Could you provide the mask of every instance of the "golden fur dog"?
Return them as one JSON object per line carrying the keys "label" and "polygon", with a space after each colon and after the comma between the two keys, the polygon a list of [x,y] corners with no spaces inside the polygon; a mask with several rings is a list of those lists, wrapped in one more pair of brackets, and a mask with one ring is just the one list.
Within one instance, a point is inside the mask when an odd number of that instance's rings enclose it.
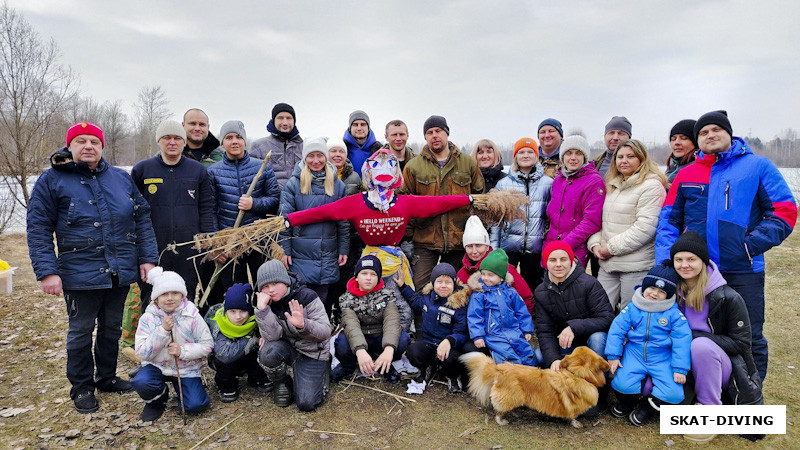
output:
{"label": "golden fur dog", "polygon": [[562,359],[559,371],[509,363],[495,364],[492,358],[478,352],[467,353],[461,356],[461,360],[468,368],[470,373],[469,392],[485,406],[492,405],[496,414],[495,420],[500,425],[505,425],[509,422],[502,416],[517,407],[525,406],[553,417],[569,419],[575,428],[582,427],[576,418],[598,402],[598,388],[606,384],[603,372],[609,370],[609,363],[587,347],[579,347]]}

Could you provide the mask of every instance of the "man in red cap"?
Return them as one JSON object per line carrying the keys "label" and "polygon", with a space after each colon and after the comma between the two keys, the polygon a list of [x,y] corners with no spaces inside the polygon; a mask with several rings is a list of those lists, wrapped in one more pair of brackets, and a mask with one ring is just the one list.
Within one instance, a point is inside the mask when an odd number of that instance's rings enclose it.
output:
{"label": "man in red cap", "polygon": [[[72,385],[70,394],[79,413],[92,413],[99,407],[94,394],[95,388],[107,392],[128,392],[133,389],[130,383],[116,376],[117,357],[124,303],[130,286],[140,275],[142,280],[158,260],[155,238],[150,218],[150,207],[139,192],[130,176],[123,170],[112,166],[103,159],[104,139],[102,130],[90,122],[79,122],[69,128],[66,139],[67,146],[55,152],[50,158],[51,167],[39,177],[33,189],[27,212],[27,239],[32,266],[44,292],[53,295],[64,294],[69,322],[67,337],[67,376]],[[92,354],[92,335],[96,324],[98,330]],[[57,257],[53,237],[54,233],[58,248]]]}

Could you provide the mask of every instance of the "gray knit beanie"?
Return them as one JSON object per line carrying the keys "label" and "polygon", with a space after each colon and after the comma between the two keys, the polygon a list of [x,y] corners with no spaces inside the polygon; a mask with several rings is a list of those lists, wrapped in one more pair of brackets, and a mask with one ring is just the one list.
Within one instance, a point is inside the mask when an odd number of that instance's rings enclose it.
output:
{"label": "gray knit beanie", "polygon": [[186,134],[185,130],[182,125],[178,122],[173,120],[166,120],[161,122],[157,128],[155,136],[157,144],[162,137],[172,135],[180,137],[186,142]]}
{"label": "gray knit beanie", "polygon": [[632,137],[632,126],[630,122],[626,117],[622,116],[614,116],[607,124],[605,128],[605,134],[612,130],[618,130],[627,133],[628,137]]}
{"label": "gray knit beanie", "polygon": [[572,135],[565,138],[562,143],[560,149],[560,158],[563,165],[564,154],[569,150],[574,149],[581,151],[584,155],[585,159],[584,163],[590,161],[590,146],[587,140],[583,136],[577,135]]}
{"label": "gray knit beanie", "polygon": [[361,110],[356,110],[351,113],[349,117],[349,126],[352,126],[353,122],[357,120],[363,120],[367,123],[368,127],[371,127],[370,122],[369,115],[368,117],[367,113]]}
{"label": "gray knit beanie", "polygon": [[271,259],[263,263],[259,268],[257,274],[257,290],[260,291],[265,284],[276,282],[280,282],[291,286],[291,280],[287,271],[282,262],[275,259]]}
{"label": "gray knit beanie", "polygon": [[244,125],[241,121],[236,120],[232,120],[224,123],[221,128],[218,136],[220,140],[223,140],[226,135],[230,133],[236,133],[239,135],[247,142],[247,138],[245,130]]}

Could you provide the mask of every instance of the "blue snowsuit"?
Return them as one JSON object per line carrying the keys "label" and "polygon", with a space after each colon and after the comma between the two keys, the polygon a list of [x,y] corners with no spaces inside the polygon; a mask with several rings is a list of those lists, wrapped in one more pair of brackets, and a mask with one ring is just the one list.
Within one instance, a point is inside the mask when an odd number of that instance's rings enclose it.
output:
{"label": "blue snowsuit", "polygon": [[517,292],[504,281],[496,286],[487,286],[480,280],[480,290],[474,290],[470,298],[468,309],[468,322],[470,337],[474,340],[483,339],[495,362],[499,364],[505,362],[535,366],[536,360],[533,350],[530,345],[525,339],[524,334],[533,334],[534,329],[532,319],[524,302]]}
{"label": "blue snowsuit", "polygon": [[683,387],[674,381],[673,373],[686,374],[691,367],[690,352],[692,332],[687,322],[674,298],[658,302],[644,299],[640,285],[634,293],[632,300],[613,321],[609,331],[605,351],[608,360],[621,359],[621,365],[611,383],[612,387],[617,391],[624,394],[639,394],[642,390],[642,382],[647,375],[651,376],[653,383],[653,396],[665,402],[676,404],[684,400]]}

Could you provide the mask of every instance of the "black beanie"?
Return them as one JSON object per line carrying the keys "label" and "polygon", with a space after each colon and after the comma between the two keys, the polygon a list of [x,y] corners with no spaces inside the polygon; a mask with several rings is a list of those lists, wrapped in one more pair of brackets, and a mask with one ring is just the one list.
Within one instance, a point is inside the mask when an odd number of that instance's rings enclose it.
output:
{"label": "black beanie", "polygon": [[434,127],[438,127],[445,131],[449,137],[450,131],[445,118],[441,116],[436,115],[432,115],[424,122],[423,131],[424,135],[429,129]]}
{"label": "black beanie", "polygon": [[710,258],[706,242],[700,234],[697,231],[691,230],[683,233],[672,246],[670,252],[671,259],[674,260],[676,254],[685,251],[697,255],[708,267],[710,264]]}
{"label": "black beanie", "polygon": [[294,108],[290,105],[286,103],[278,103],[273,107],[272,112],[272,120],[274,121],[277,115],[282,112],[288,112],[292,117],[296,122],[296,117]]}
{"label": "black beanie", "polygon": [[254,312],[253,306],[251,302],[253,291],[252,286],[248,284],[236,283],[228,289],[224,296],[224,311],[235,309],[247,311],[248,313],[253,314]]}
{"label": "black beanie", "polygon": [[697,135],[694,131],[696,121],[691,119],[684,119],[675,124],[672,128],[669,137],[670,141],[674,135],[679,134],[683,135],[689,138],[692,142],[696,148],[698,148],[697,139],[696,140]]}
{"label": "black beanie", "polygon": [[353,274],[357,277],[359,273],[363,270],[372,270],[377,274],[379,278],[382,278],[382,265],[380,261],[376,256],[372,255],[366,255],[359,259],[357,263]]}
{"label": "black beanie", "polygon": [[677,287],[678,275],[673,266],[672,261],[668,260],[664,260],[661,264],[657,265],[650,269],[645,277],[644,277],[641,288],[643,293],[649,287],[655,287],[666,292],[668,299],[674,297]]}
{"label": "black beanie", "polygon": [[455,283],[457,276],[457,274],[453,266],[448,263],[441,263],[433,268],[431,275],[430,282],[433,283],[441,276],[446,276],[451,277]]}
{"label": "black beanie", "polygon": [[704,127],[711,124],[717,125],[724,129],[729,135],[733,136],[731,125],[725,110],[717,110],[702,115],[697,121],[693,129],[695,138],[695,142],[700,131]]}

